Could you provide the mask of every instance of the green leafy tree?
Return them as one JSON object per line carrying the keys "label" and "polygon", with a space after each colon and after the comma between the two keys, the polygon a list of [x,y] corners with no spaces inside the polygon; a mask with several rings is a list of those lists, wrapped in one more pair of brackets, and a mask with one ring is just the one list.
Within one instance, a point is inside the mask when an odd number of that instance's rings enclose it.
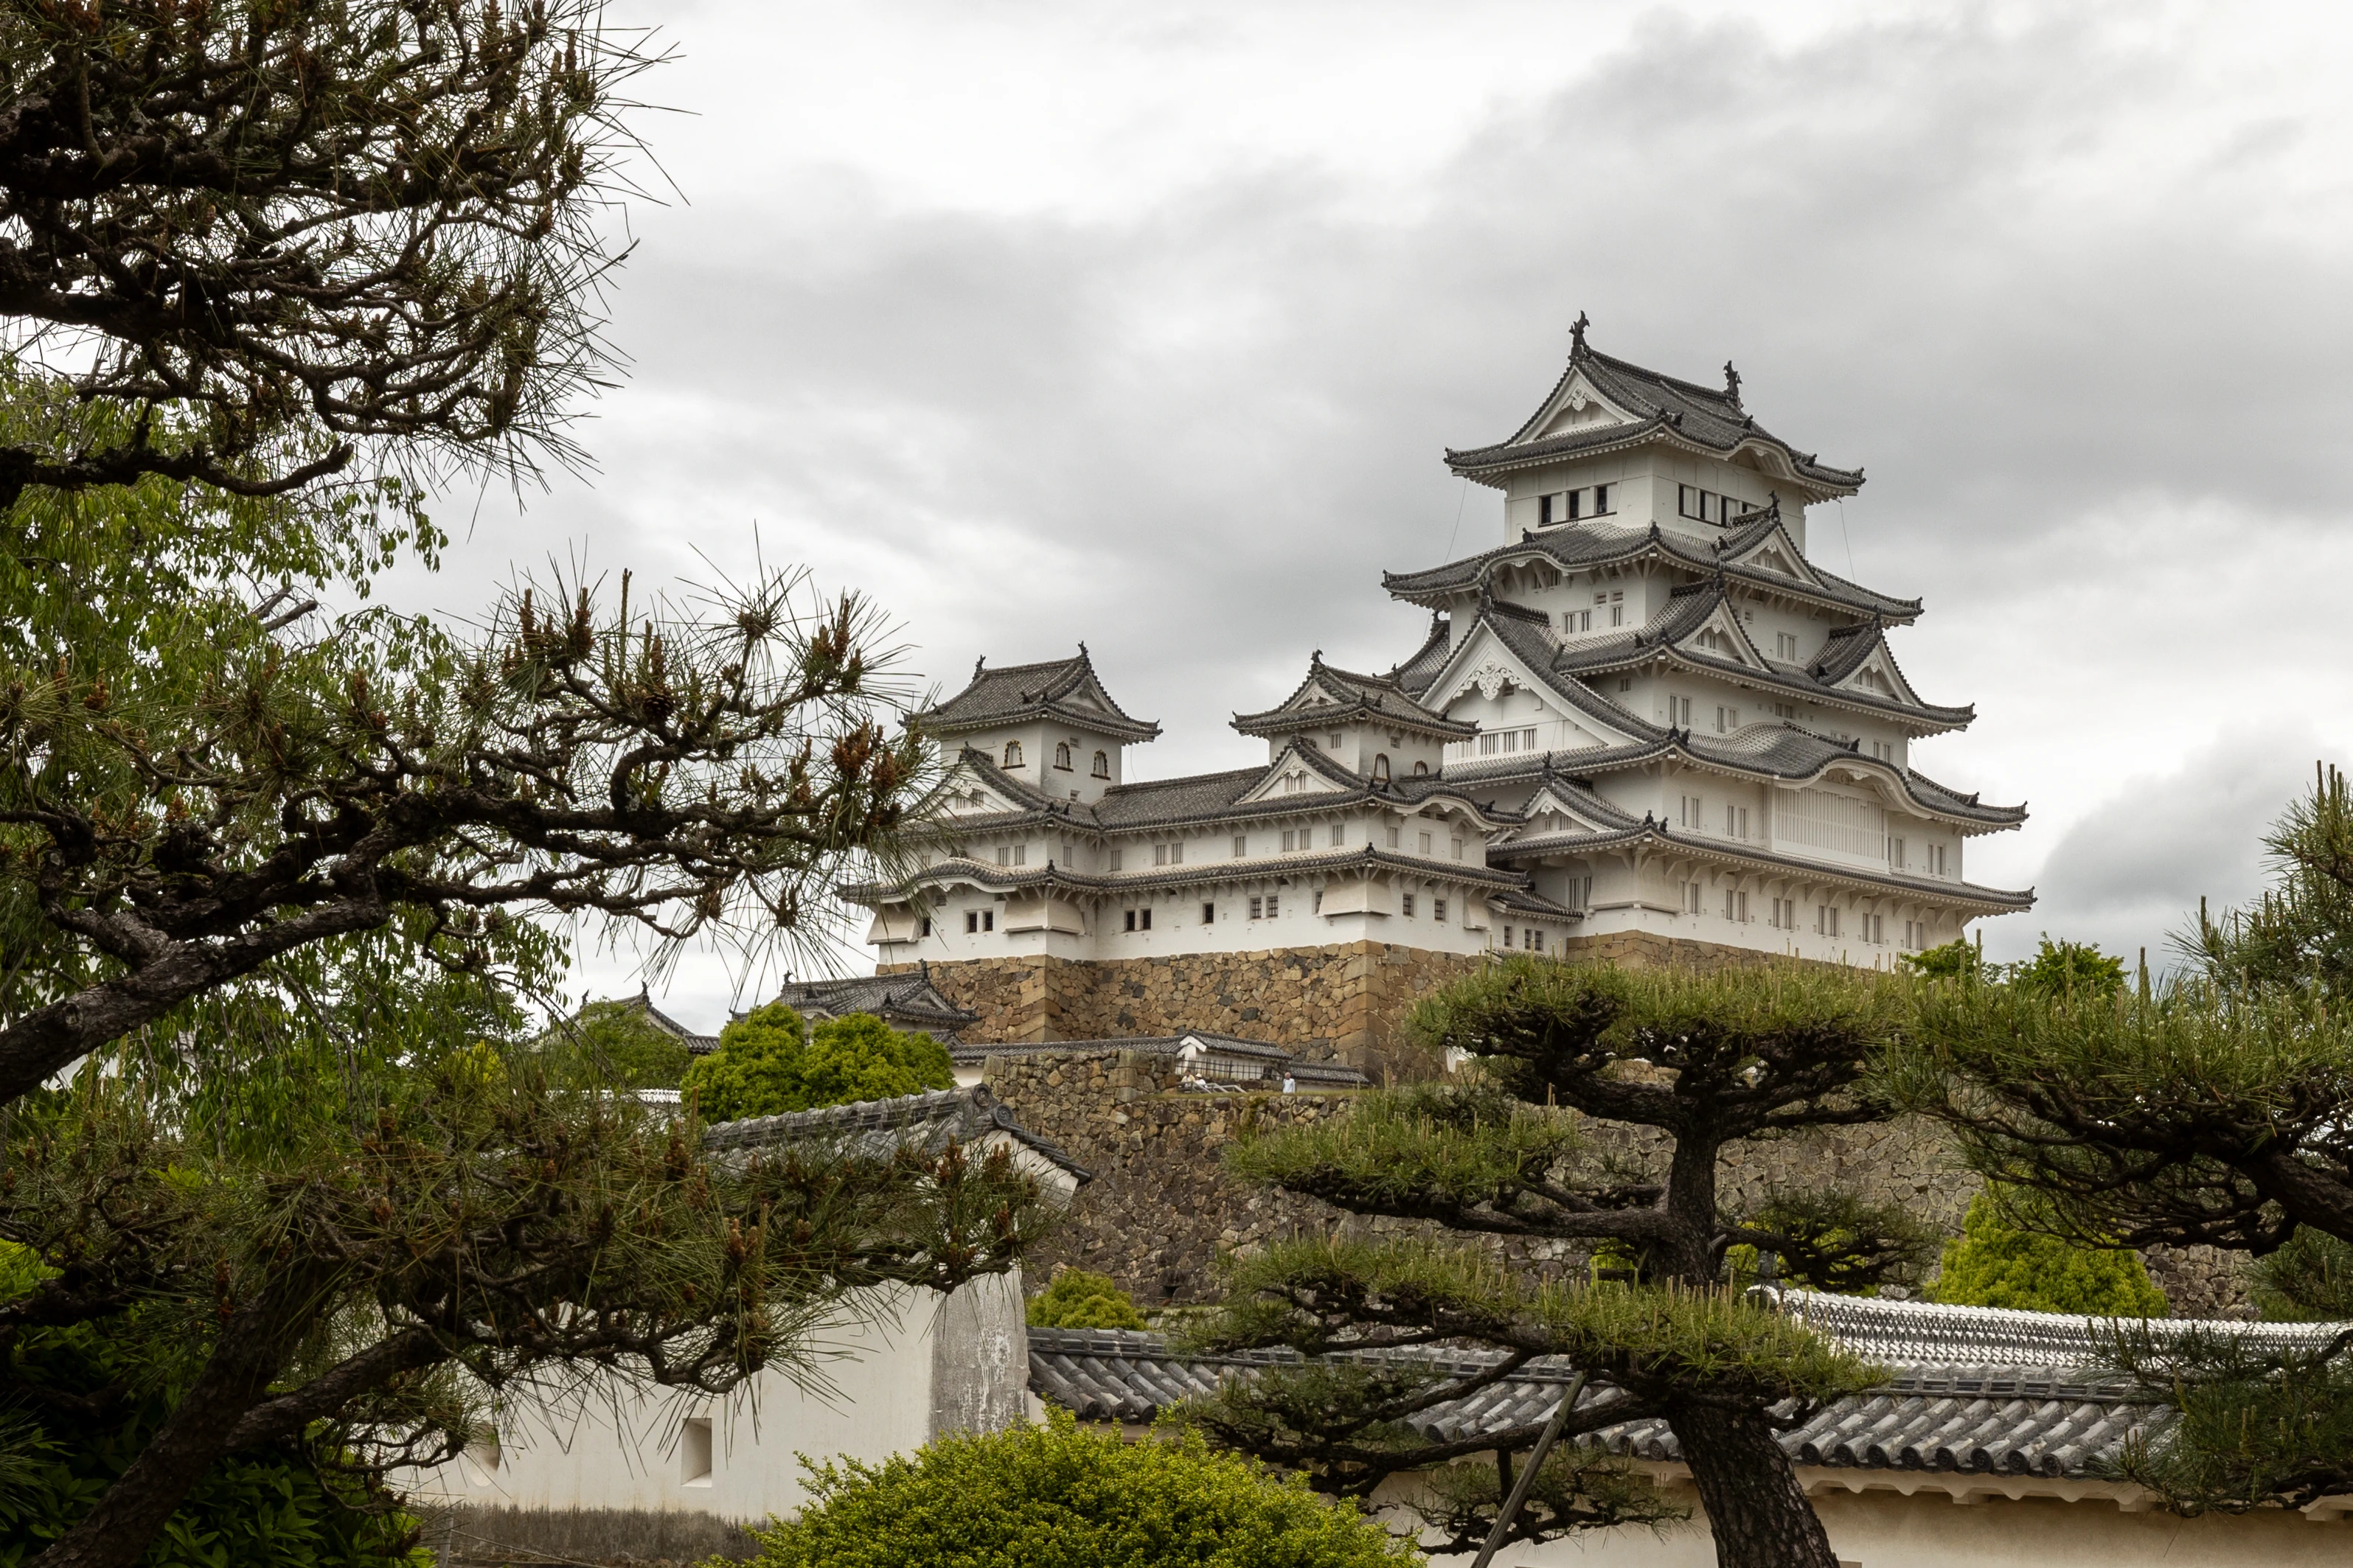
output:
{"label": "green leafy tree", "polygon": [[810,1500],[798,1518],[763,1533],[762,1568],[958,1568],[970,1563],[1018,1563],[1026,1568],[1401,1568],[1424,1561],[1419,1552],[1351,1509],[1317,1499],[1300,1479],[1279,1480],[1244,1457],[1211,1451],[1196,1435],[1126,1442],[1114,1432],[1087,1431],[1059,1411],[1043,1426],[938,1437],[915,1453],[872,1465],[854,1460],[807,1467]]}
{"label": "green leafy tree", "polygon": [[1110,1276],[1076,1268],[1067,1268],[1055,1275],[1049,1287],[1027,1302],[1027,1321],[1032,1327],[1145,1331],[1148,1323],[1129,1295]]}
{"label": "green leafy tree", "polygon": [[1941,1275],[1931,1289],[1930,1299],[1944,1303],[2107,1317],[2165,1317],[2169,1305],[2136,1253],[2125,1249],[2087,1247],[2019,1226],[1993,1194],[1983,1192],[1973,1199],[1965,1219],[1962,1236],[1944,1244]]}
{"label": "green leafy tree", "polygon": [[2102,953],[2095,945],[2063,940],[2055,942],[2045,932],[2033,957],[2010,967],[2007,974],[2010,984],[2038,995],[2059,997],[2073,996],[2087,1002],[2115,996],[2125,985],[2124,960]]}
{"label": "green leafy tree", "polygon": [[[1900,982],[1780,965],[1709,976],[1576,966],[1524,956],[1446,986],[1415,1012],[1412,1027],[1430,1050],[1471,1052],[1480,1082],[1419,1086],[1366,1097],[1346,1119],[1241,1139],[1228,1156],[1234,1171],[1360,1214],[1425,1222],[1436,1235],[1375,1245],[1317,1239],[1282,1245],[1231,1267],[1222,1308],[1196,1331],[1205,1349],[1289,1345],[1307,1356],[1438,1344],[1482,1344],[1503,1354],[1485,1371],[1432,1371],[1426,1363],[1312,1361],[1231,1384],[1196,1416],[1218,1439],[1310,1473],[1319,1489],[1365,1498],[1395,1474],[1450,1468],[1432,1521],[1459,1551],[1484,1539],[1514,1457],[1534,1446],[1540,1425],[1453,1439],[1417,1436],[1406,1418],[1442,1400],[1471,1396],[1538,1356],[1561,1356],[1593,1374],[1597,1394],[1567,1420],[1569,1437],[1637,1416],[1664,1417],[1679,1436],[1727,1568],[1835,1568],[1836,1560],[1773,1432],[1787,1412],[1868,1385],[1873,1372],[1726,1282],[1726,1251],[1743,1246],[1780,1255],[1790,1278],[1854,1289],[1912,1275],[1927,1260],[1915,1223],[1859,1203],[1782,1200],[1770,1213],[1737,1214],[1718,1202],[1718,1161],[1742,1142],[1882,1118],[1864,1077],[1905,1014]],[[1535,1540],[1582,1527],[1658,1521],[1679,1511],[1616,1466],[1565,1451],[1539,1479],[1537,1502],[1515,1520],[1511,1539]],[[1569,1242],[1623,1258],[1628,1281],[1573,1287],[1530,1277],[1449,1235]],[[1588,1131],[1604,1123],[1654,1150],[1649,1159],[1606,1153]]]}
{"label": "green leafy tree", "polygon": [[567,1038],[571,1054],[615,1085],[633,1089],[679,1089],[693,1059],[685,1041],[649,1020],[641,1007],[625,1001],[602,1001],[584,1005],[559,1033]]}
{"label": "green leafy tree", "polygon": [[872,1015],[856,1014],[822,1021],[811,1030],[791,1007],[774,1002],[733,1021],[722,1030],[717,1048],[693,1062],[683,1081],[705,1118],[717,1122],[891,1098],[953,1087],[953,1068],[945,1047],[929,1035],[894,1030]]}
{"label": "green leafy tree", "polygon": [[1957,938],[1953,942],[1913,953],[1899,954],[1899,961],[1908,972],[1931,979],[1978,981],[1997,977],[1997,967],[1985,963],[1980,949],[1965,938]]}

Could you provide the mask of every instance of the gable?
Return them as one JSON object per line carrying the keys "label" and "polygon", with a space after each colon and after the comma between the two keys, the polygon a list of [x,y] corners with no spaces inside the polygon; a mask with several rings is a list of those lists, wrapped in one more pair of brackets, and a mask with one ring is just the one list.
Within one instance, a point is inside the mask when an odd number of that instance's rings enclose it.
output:
{"label": "gable", "polygon": [[[1603,745],[1631,740],[1636,731],[1597,721],[1590,709],[1562,695],[1558,686],[1534,669],[1483,621],[1469,633],[1420,699],[1424,706],[1459,722],[1475,721],[1468,715],[1509,689],[1535,695],[1545,709],[1541,722],[1566,721],[1572,734],[1588,737],[1591,744]],[[1485,755],[1492,731],[1474,742],[1472,755]],[[1597,696],[1591,700],[1596,706],[1606,706],[1606,700]]]}
{"label": "gable", "polygon": [[1254,804],[1271,799],[1313,795],[1332,795],[1352,793],[1352,786],[1334,780],[1321,768],[1307,761],[1296,744],[1286,744],[1264,775],[1240,796],[1235,804]]}
{"label": "gable", "polygon": [[1572,375],[1555,399],[1551,407],[1535,422],[1536,427],[1526,439],[1536,440],[1597,428],[1632,423],[1632,416],[1603,397],[1582,373]]}
{"label": "gable", "polygon": [[1749,638],[1728,603],[1720,603],[1703,621],[1674,644],[1681,650],[1695,652],[1755,668],[1766,668],[1766,662]]}
{"label": "gable", "polygon": [[1589,802],[1582,801],[1548,787],[1540,788],[1522,809],[1528,821],[1516,837],[1530,837],[1562,832],[1611,832],[1618,826]]}
{"label": "gable", "polygon": [[1873,650],[1852,672],[1838,684],[1838,689],[1916,706],[1921,705],[1921,700],[1904,678],[1883,643]]}

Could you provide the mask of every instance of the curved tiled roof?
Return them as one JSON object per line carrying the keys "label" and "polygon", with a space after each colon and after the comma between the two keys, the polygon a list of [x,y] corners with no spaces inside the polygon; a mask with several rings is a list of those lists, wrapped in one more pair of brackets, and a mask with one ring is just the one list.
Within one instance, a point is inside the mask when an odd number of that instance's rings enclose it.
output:
{"label": "curved tiled roof", "polygon": [[774,1000],[804,1011],[820,1011],[832,1016],[859,1013],[871,1014],[888,1022],[902,1021],[953,1029],[978,1023],[982,1015],[961,1007],[935,989],[925,968],[917,972],[786,983]]}
{"label": "curved tiled roof", "polygon": [[[1504,442],[1469,449],[1448,449],[1446,461],[1455,473],[1477,477],[1543,460],[1604,451],[1647,440],[1665,440],[1720,458],[1745,449],[1771,455],[1794,476],[1826,495],[1852,493],[1864,481],[1862,469],[1845,470],[1819,462],[1815,454],[1799,452],[1757,424],[1742,406],[1736,380],[1718,389],[1683,381],[1594,351],[1586,344],[1580,324],[1567,368],[1529,420]],[[1602,397],[1634,417],[1635,423],[1600,426],[1550,437],[1538,437],[1537,428],[1572,379],[1580,373]]]}
{"label": "curved tiled roof", "polygon": [[1000,866],[961,858],[944,858],[894,884],[849,884],[838,889],[841,897],[860,904],[906,897],[916,888],[965,882],[995,891],[1037,891],[1057,887],[1094,894],[1108,894],[1359,869],[1393,871],[1499,889],[1520,888],[1526,879],[1519,873],[1461,861],[1430,859],[1368,846],[1360,848],[1302,852],[1230,860],[1209,860],[1135,871],[1089,873],[1067,870],[1050,863],[1039,868]]}
{"label": "curved tiled roof", "polygon": [[[1244,734],[1269,735],[1315,729],[1331,722],[1369,718],[1395,727],[1452,739],[1476,734],[1477,726],[1453,721],[1423,707],[1406,692],[1394,676],[1372,676],[1339,669],[1322,661],[1320,650],[1312,655],[1308,674],[1293,692],[1274,708],[1255,714],[1235,714],[1231,726]],[[1312,689],[1324,692],[1330,700],[1310,704],[1302,700]]]}
{"label": "curved tiled roof", "polygon": [[1083,643],[1074,658],[989,668],[977,660],[972,679],[961,692],[917,714],[917,722],[929,733],[940,735],[1047,717],[1060,718],[1078,727],[1138,741],[1151,740],[1160,733],[1157,723],[1131,718],[1113,700],[1092,667]]}
{"label": "curved tiled roof", "polygon": [[1451,624],[1444,613],[1433,612],[1431,627],[1419,648],[1390,671],[1390,676],[1403,691],[1418,699],[1444,667],[1451,647]]}
{"label": "curved tiled roof", "polygon": [[[1779,1293],[1780,1304],[1850,1350],[1887,1362],[1885,1381],[1865,1392],[1825,1403],[1806,1422],[1776,1435],[1793,1462],[1808,1466],[2106,1479],[2128,1441],[2158,1436],[2172,1422],[2172,1413],[2124,1377],[2098,1370],[2094,1355],[2052,1356],[2049,1350],[2092,1351],[2092,1320],[1832,1297],[1792,1291]],[[1276,1350],[1209,1356],[1184,1355],[1147,1332],[1032,1329],[1029,1332],[1031,1389],[1086,1419],[1144,1423],[1169,1405],[1212,1394],[1225,1378],[1302,1360],[1294,1352]],[[1440,1440],[1532,1430],[1550,1416],[1577,1373],[1566,1362],[1546,1357],[1461,1399],[1440,1402],[1407,1418],[1418,1434]],[[1680,1447],[1664,1420],[1641,1419],[1603,1427],[1577,1441],[1639,1460],[1680,1461]],[[2203,1322],[2172,1326],[2302,1346],[2327,1343],[2348,1327]],[[1398,1350],[1365,1358],[1422,1364],[1467,1380],[1490,1370],[1499,1358],[1490,1353]],[[1588,1389],[1579,1403],[1610,1397],[1608,1390]]]}
{"label": "curved tiled roof", "polygon": [[1092,1175],[1053,1142],[1021,1127],[1009,1110],[981,1087],[943,1090],[708,1125],[702,1131],[702,1146],[714,1152],[756,1149],[803,1142],[840,1141],[865,1153],[882,1153],[898,1147],[911,1147],[936,1154],[950,1142],[966,1142],[1000,1133],[1029,1148],[1083,1183]]}
{"label": "curved tiled roof", "polygon": [[1649,558],[1711,575],[1719,572],[1748,587],[1852,613],[1878,615],[1892,622],[1909,622],[1921,613],[1921,602],[1878,594],[1808,564],[1810,580],[1799,580],[1746,563],[1780,526],[1777,515],[1768,514],[1761,522],[1712,542],[1682,536],[1652,523],[1643,530],[1594,522],[1525,533],[1520,542],[1419,572],[1383,574],[1383,587],[1394,597],[1419,604],[1440,605],[1487,584],[1497,567],[1529,562],[1545,563],[1567,572],[1625,564]]}

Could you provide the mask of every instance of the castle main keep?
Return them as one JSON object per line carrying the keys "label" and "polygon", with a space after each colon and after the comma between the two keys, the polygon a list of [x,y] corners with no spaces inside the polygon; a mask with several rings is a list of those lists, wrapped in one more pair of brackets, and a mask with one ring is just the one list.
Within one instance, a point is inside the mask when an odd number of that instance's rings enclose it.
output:
{"label": "castle main keep", "polygon": [[1567,367],[1531,416],[1504,441],[1447,453],[1453,472],[1504,492],[1505,538],[1493,548],[1426,569],[1383,574],[1388,594],[1431,611],[1428,636],[1384,673],[1341,670],[1314,655],[1284,700],[1232,724],[1267,745],[1264,763],[1226,773],[1129,783],[1129,750],[1160,732],[1122,709],[1089,658],[976,668],[969,685],[921,717],[948,764],[935,824],[902,876],[843,890],[869,910],[884,973],[923,963],[941,994],[983,1016],[967,1038],[1048,1041],[1215,1027],[1317,1051],[1376,1072],[1390,1062],[1398,1017],[1428,987],[1499,951],[1721,963],[1769,953],[1866,966],[1956,939],[1972,919],[2029,908],[2033,895],[1970,883],[1964,865],[1970,838],[2019,826],[2027,813],[1931,779],[1911,766],[1913,743],[1969,724],[1974,710],[1922,698],[1896,663],[1889,634],[1917,620],[1923,606],[1827,573],[1807,552],[1808,509],[1857,492],[1864,475],[1822,463],[1758,425],[1729,365],[1721,387],[1678,380],[1595,351],[1579,319]]}

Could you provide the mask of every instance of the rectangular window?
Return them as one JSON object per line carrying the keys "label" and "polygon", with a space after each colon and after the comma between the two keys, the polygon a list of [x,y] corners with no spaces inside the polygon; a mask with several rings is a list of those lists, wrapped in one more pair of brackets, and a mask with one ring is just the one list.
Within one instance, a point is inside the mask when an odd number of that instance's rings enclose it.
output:
{"label": "rectangular window", "polygon": [[1609,623],[1611,627],[1623,626],[1625,607],[1622,602],[1622,591],[1611,593],[1610,599]]}
{"label": "rectangular window", "polygon": [[1598,516],[1609,513],[1611,510],[1611,500],[1614,485],[1604,485],[1593,486],[1593,501],[1592,515]]}
{"label": "rectangular window", "polygon": [[1840,910],[1835,905],[1818,905],[1817,933],[1827,937],[1835,938],[1840,934]]}
{"label": "rectangular window", "polygon": [[1322,889],[1315,890],[1312,897],[1311,914],[1320,914],[1324,894]]}
{"label": "rectangular window", "polygon": [[1795,634],[1784,632],[1776,634],[1776,656],[1783,661],[1795,663],[1798,658],[1798,639]]}
{"label": "rectangular window", "polygon": [[1798,717],[1797,707],[1793,704],[1777,702],[1772,705],[1772,710],[1777,717],[1794,721]]}
{"label": "rectangular window", "polygon": [[1435,922],[1443,923],[1447,919],[1447,910],[1448,900],[1442,898],[1434,898],[1432,901],[1432,918]]}
{"label": "rectangular window", "polygon": [[1248,842],[1246,835],[1236,835],[1232,840],[1232,855],[1237,858],[1248,857]]}
{"label": "rectangular window", "polygon": [[1347,825],[1342,824],[1333,827],[1330,832],[1330,847],[1335,849],[1346,848],[1348,829]]}
{"label": "rectangular window", "polygon": [[1566,516],[1568,521],[1575,521],[1580,518],[1584,510],[1582,504],[1585,492],[1581,489],[1571,489],[1565,494]]}
{"label": "rectangular window", "polygon": [[1402,915],[1407,918],[1412,918],[1415,913],[1415,895],[1410,893],[1401,894],[1400,906]]}
{"label": "rectangular window", "polygon": [[1591,626],[1591,612],[1588,610],[1564,612],[1562,618],[1562,629],[1565,634],[1574,634],[1590,631]]}
{"label": "rectangular window", "polygon": [[1285,852],[1294,851],[1296,833],[1293,830],[1282,830],[1281,845],[1282,850]]}
{"label": "rectangular window", "polygon": [[1258,896],[1252,896],[1249,900],[1248,910],[1250,920],[1257,920],[1262,918],[1263,900]]}
{"label": "rectangular window", "polygon": [[1727,804],[1725,815],[1725,830],[1727,837],[1745,839],[1748,835],[1748,808]]}
{"label": "rectangular window", "polygon": [[1539,928],[1529,928],[1525,933],[1527,949],[1532,952],[1545,952],[1545,932]]}
{"label": "rectangular window", "polygon": [[979,928],[979,911],[966,911],[965,915],[965,928],[967,934],[978,933]]}
{"label": "rectangular window", "polygon": [[1418,833],[1418,850],[1420,855],[1427,857],[1432,853],[1432,834],[1426,832]]}
{"label": "rectangular window", "polygon": [[1008,866],[1010,862],[1010,857],[1011,851],[1009,847],[999,845],[996,850],[996,863],[1001,867]]}
{"label": "rectangular window", "polygon": [[1451,858],[1458,861],[1463,859],[1464,847],[1464,841],[1460,837],[1454,837],[1450,840]]}
{"label": "rectangular window", "polygon": [[918,934],[920,938],[930,938],[933,933],[933,922],[931,917],[923,917],[919,921],[919,928]]}
{"label": "rectangular window", "polygon": [[1129,932],[1134,932],[1137,929],[1137,911],[1132,908],[1124,911],[1124,930]]}
{"label": "rectangular window", "polygon": [[1118,872],[1123,868],[1124,850],[1114,847],[1109,853],[1109,869],[1113,872]]}
{"label": "rectangular window", "polygon": [[1538,527],[1550,527],[1556,520],[1555,510],[1558,498],[1549,493],[1539,497],[1539,510]]}
{"label": "rectangular window", "polygon": [[1278,894],[1266,894],[1265,904],[1266,918],[1271,920],[1278,917]]}
{"label": "rectangular window", "polygon": [[682,1485],[709,1487],[712,1484],[713,1464],[712,1421],[707,1417],[692,1417],[683,1421],[681,1444]]}
{"label": "rectangular window", "polygon": [[1345,736],[1343,732],[1331,732],[1327,737],[1328,749],[1335,751],[1341,749],[1344,743]]}
{"label": "rectangular window", "polygon": [[1012,865],[1018,867],[1026,865],[1026,854],[1027,847],[1026,843],[1014,846]]}
{"label": "rectangular window", "polygon": [[1167,854],[1168,847],[1165,844],[1155,844],[1154,847],[1154,862],[1155,866],[1164,866],[1167,864]]}
{"label": "rectangular window", "polygon": [[1889,848],[1889,862],[1891,868],[1899,871],[1904,870],[1906,866],[1905,840],[1899,837],[1891,837],[1888,841]]}
{"label": "rectangular window", "polygon": [[1152,928],[1152,921],[1153,910],[1148,907],[1138,910],[1138,929],[1149,931]]}
{"label": "rectangular window", "polygon": [[1213,902],[1205,901],[1201,906],[1201,924],[1208,925],[1215,923],[1216,908]]}
{"label": "rectangular window", "polygon": [[1386,828],[1386,840],[1387,847],[1396,849],[1401,847],[1401,827],[1392,825]]}
{"label": "rectangular window", "polygon": [[1670,699],[1671,706],[1670,722],[1688,731],[1692,722],[1692,700],[1688,698]]}
{"label": "rectangular window", "polygon": [[1514,928],[1504,924],[1502,928],[1502,944],[1506,949],[1511,949],[1514,945]]}
{"label": "rectangular window", "polygon": [[1061,842],[1060,862],[1061,866],[1067,868],[1073,865],[1076,859],[1073,842],[1066,840]]}
{"label": "rectangular window", "polygon": [[1749,919],[1746,892],[1727,890],[1725,895],[1725,919],[1738,923],[1746,923]]}
{"label": "rectangular window", "polygon": [[1701,492],[1694,487],[1678,484],[1678,511],[1681,516],[1696,519],[1699,515],[1698,498]]}

